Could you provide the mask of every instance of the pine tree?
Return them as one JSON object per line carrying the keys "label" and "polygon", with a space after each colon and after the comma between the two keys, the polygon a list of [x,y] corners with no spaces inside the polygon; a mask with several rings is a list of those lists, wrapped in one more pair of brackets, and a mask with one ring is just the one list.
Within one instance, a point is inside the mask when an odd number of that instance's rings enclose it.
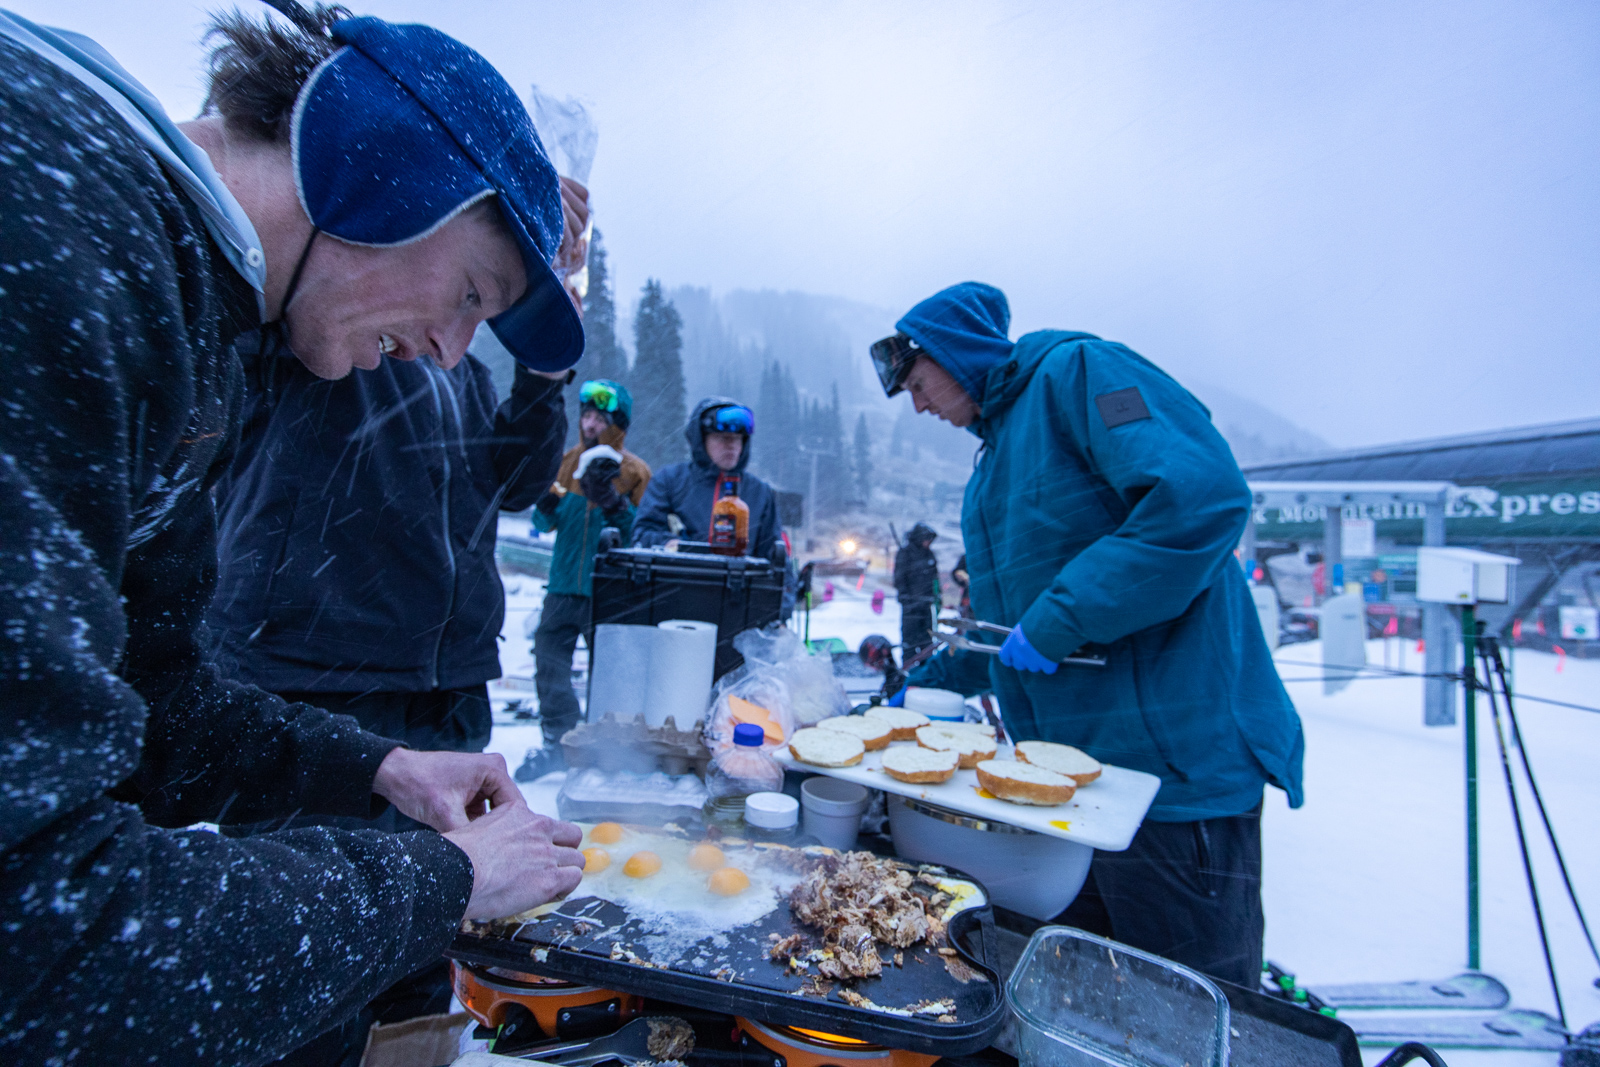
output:
{"label": "pine tree", "polygon": [[863,411],[858,417],[854,432],[854,457],[856,489],[857,499],[864,505],[870,504],[872,483],[870,431],[866,415]]}
{"label": "pine tree", "polygon": [[682,431],[688,416],[682,362],[681,320],[675,307],[664,295],[659,281],[652,279],[645,284],[635,322],[635,359],[628,383],[634,399],[632,424],[627,445],[656,469],[689,458]]}
{"label": "pine tree", "polygon": [[602,233],[597,229],[593,233],[588,256],[589,284],[584,303],[583,327],[585,336],[585,352],[575,368],[574,385],[567,389],[568,447],[578,441],[580,412],[579,387],[584,381],[604,378],[624,383],[628,373],[627,357],[616,337],[616,313]]}

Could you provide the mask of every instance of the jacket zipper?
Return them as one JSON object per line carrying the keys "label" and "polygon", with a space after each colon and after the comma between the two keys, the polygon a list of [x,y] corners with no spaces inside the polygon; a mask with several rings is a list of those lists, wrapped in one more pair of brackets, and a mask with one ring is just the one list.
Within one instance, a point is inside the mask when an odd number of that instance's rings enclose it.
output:
{"label": "jacket zipper", "polygon": [[[443,475],[440,503],[443,535],[449,583],[445,614],[439,625],[432,662],[430,689],[438,690],[440,682],[440,663],[446,630],[453,615],[457,578],[457,565],[454,552],[451,524],[450,500],[452,473],[450,458],[450,436],[445,432],[447,419],[439,379],[445,373],[430,362],[424,362],[441,428],[441,451]],[[460,423],[459,410],[454,393],[446,388],[455,418],[456,436],[460,437]]]}

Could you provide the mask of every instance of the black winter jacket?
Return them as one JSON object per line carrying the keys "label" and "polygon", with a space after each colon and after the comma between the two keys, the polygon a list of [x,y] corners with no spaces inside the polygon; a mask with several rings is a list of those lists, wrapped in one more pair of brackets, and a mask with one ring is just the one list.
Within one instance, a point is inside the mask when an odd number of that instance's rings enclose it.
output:
{"label": "black winter jacket", "polygon": [[355,692],[449,689],[476,685],[500,676],[497,641],[503,618],[503,595],[494,557],[498,511],[527,508],[550,485],[560,462],[566,422],[561,383],[517,369],[511,397],[497,407],[489,370],[471,354],[448,373],[423,358],[409,363],[391,359],[333,382],[318,378],[291,356],[261,356],[241,344],[247,382],[241,440],[232,466],[217,486],[220,555],[218,591],[209,616],[219,646],[218,661],[243,679],[273,691]]}
{"label": "black winter jacket", "polygon": [[901,604],[921,605],[930,604],[936,599],[938,578],[938,562],[930,546],[910,541],[897,552],[894,565],[894,583]]}
{"label": "black winter jacket", "polygon": [[316,829],[240,840],[174,829],[202,821],[258,821],[304,812],[374,815],[373,773],[394,743],[363,732],[352,721],[221,679],[202,656],[197,633],[215,581],[215,519],[208,491],[235,429],[241,372],[229,342],[257,321],[255,295],[225,262],[192,204],[100,95],[3,36],[0,43],[0,301],[0,949],[0,1063],[260,1064],[349,1014],[400,976],[440,954],[460,920],[474,880],[466,855],[437,833],[358,834]]}

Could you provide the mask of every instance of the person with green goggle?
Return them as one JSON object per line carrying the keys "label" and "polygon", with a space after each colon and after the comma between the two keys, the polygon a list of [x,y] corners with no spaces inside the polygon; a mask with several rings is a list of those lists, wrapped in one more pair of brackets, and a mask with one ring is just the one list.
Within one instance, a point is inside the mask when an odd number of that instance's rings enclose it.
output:
{"label": "person with green goggle", "polygon": [[626,539],[632,527],[633,515],[653,476],[649,465],[623,447],[634,404],[629,390],[612,380],[586,380],[580,388],[579,442],[564,454],[555,483],[536,503],[532,518],[536,530],[557,533],[550,574],[534,645],[543,747],[528,753],[515,778],[527,782],[566,767],[559,738],[578,724],[581,709],[571,682],[571,664],[578,637],[590,630],[592,577],[600,533],[607,526],[616,526]]}

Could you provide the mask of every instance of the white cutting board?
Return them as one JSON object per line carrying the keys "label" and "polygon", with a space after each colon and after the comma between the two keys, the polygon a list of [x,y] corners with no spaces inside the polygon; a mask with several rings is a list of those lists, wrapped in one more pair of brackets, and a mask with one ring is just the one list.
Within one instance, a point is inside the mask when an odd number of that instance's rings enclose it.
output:
{"label": "white cutting board", "polygon": [[[793,770],[831,776],[883,791],[918,799],[979,818],[1013,825],[1108,851],[1126,850],[1161,785],[1158,776],[1104,764],[1101,777],[1078,790],[1071,801],[1054,807],[1023,806],[980,794],[976,770],[960,770],[947,782],[935,784],[910,784],[892,778],[881,770],[883,750],[867,752],[860,764],[841,768],[816,767],[793,759],[786,745],[774,754],[780,764]],[[1011,746],[1001,746],[996,758],[1011,758]],[[915,742],[892,742],[890,747],[915,746]]]}

